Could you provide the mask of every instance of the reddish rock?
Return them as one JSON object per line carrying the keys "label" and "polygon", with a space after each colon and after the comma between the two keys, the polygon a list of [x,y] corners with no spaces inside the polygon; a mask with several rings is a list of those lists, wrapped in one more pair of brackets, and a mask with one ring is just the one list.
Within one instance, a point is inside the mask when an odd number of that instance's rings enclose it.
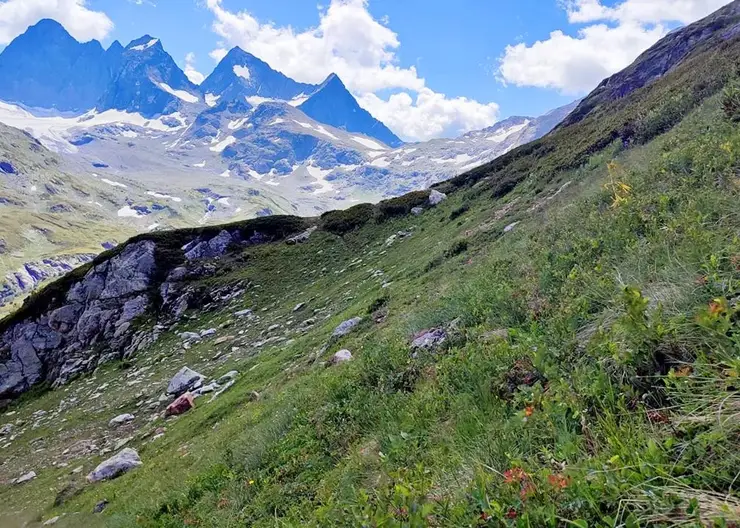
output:
{"label": "reddish rock", "polygon": [[193,408],[194,408],[194,400],[193,396],[189,393],[185,393],[179,397],[168,406],[165,412],[165,417],[170,416],[174,416],[183,414]]}

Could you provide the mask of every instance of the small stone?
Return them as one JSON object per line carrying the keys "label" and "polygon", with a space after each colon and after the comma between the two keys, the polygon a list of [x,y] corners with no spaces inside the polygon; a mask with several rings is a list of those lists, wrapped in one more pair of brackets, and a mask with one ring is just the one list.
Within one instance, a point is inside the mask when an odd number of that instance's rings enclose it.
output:
{"label": "small stone", "polygon": [[55,524],[60,518],[60,516],[56,516],[54,517],[49,519],[43,523],[43,526],[46,526]]}
{"label": "small stone", "polygon": [[260,400],[261,399],[261,395],[256,391],[252,391],[249,396],[249,401],[252,402],[256,402]]}
{"label": "small stone", "polygon": [[93,513],[95,514],[100,513],[105,510],[105,509],[109,503],[108,501],[104,499],[97,503],[93,509]]}
{"label": "small stone", "polygon": [[200,334],[193,332],[183,332],[179,334],[182,340],[190,340],[199,341],[201,338]]}
{"label": "small stone", "polygon": [[17,478],[12,481],[13,484],[18,485],[28,482],[35,479],[38,475],[33,471],[31,471]]}
{"label": "small stone", "polygon": [[142,463],[137,452],[133,449],[129,448],[125,448],[121,452],[99,464],[87,477],[88,482],[92,483],[115,478],[133,469],[142,465]]}
{"label": "small stone", "polygon": [[134,437],[129,437],[118,441],[115,445],[114,447],[114,451],[117,451],[122,448],[130,442],[133,438]]}
{"label": "small stone", "polygon": [[228,372],[219,378],[218,377],[217,383],[220,385],[227,383],[227,382],[235,379],[239,376],[239,372],[235,370],[231,370],[233,371]]}
{"label": "small stone", "polygon": [[69,473],[74,474],[78,474],[82,472],[83,470],[83,466],[78,466]]}
{"label": "small stone", "polygon": [[334,354],[329,362],[330,365],[335,365],[346,362],[350,361],[352,358],[352,353],[348,350],[344,349],[339,351]]}
{"label": "small stone", "polygon": [[0,436],[5,436],[9,435],[12,431],[14,427],[13,424],[9,423],[0,427]]}
{"label": "small stone", "polygon": [[267,330],[269,332],[275,331],[275,330],[279,329],[281,325],[279,324],[273,324],[275,325],[271,325]]}
{"label": "small stone", "polygon": [[305,302],[301,302],[294,307],[293,312],[297,312],[303,309],[306,305],[306,303]]}
{"label": "small stone", "polygon": [[505,233],[511,232],[519,223],[520,222],[513,222],[505,227],[503,231]]}
{"label": "small stone", "polygon": [[415,207],[411,209],[411,213],[416,216],[420,215],[424,212],[424,208],[422,207]]}
{"label": "small stone", "polygon": [[201,331],[200,333],[200,337],[206,337],[214,335],[218,332],[215,328],[209,328],[211,329],[206,329]]}
{"label": "small stone", "polygon": [[189,393],[185,393],[179,397],[173,402],[168,406],[165,412],[165,417],[171,416],[175,416],[180,415],[194,408],[194,400],[193,396]]}
{"label": "small stone", "polygon": [[125,413],[127,414],[122,414],[110,420],[109,427],[116,427],[130,422],[134,420],[135,416],[131,414]]}
{"label": "small stone", "polygon": [[214,345],[219,345],[235,339],[235,337],[233,336],[224,336],[219,338],[214,341]]}
{"label": "small stone", "polygon": [[234,313],[234,316],[239,317],[249,317],[253,315],[253,311],[251,309],[248,309],[244,310],[238,311]]}

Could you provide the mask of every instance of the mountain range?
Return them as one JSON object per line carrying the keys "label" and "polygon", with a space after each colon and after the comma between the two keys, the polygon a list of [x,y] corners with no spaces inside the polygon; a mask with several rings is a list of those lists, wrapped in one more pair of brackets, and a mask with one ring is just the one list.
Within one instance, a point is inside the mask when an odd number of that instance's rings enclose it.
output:
{"label": "mountain range", "polygon": [[[406,144],[361,106],[337,75],[331,74],[320,86],[296,82],[238,47],[230,50],[201,85],[194,85],[165,50],[160,40],[147,34],[124,46],[115,41],[105,50],[96,40],[81,44],[54,20],[42,20],[15,39],[0,55],[0,122],[25,132],[38,141],[37,148],[52,152],[11,149],[0,151],[0,159],[15,167],[0,194],[2,232],[26,232],[15,223],[33,213],[33,229],[24,236],[7,236],[0,266],[0,304],[10,301],[85,256],[90,255],[137,232],[214,223],[271,214],[314,215],[363,201],[376,201],[426,187],[478,166],[550,131],[575,107],[571,104],[541,117],[511,117],[489,128],[454,138]],[[26,170],[29,155],[55,161],[41,170]]]}
{"label": "mountain range", "polygon": [[[309,216],[273,215],[218,224],[142,233],[113,246],[33,294],[0,324],[0,526],[111,527],[531,527],[728,527],[740,525],[740,235],[740,0],[735,0],[707,18],[671,33],[623,71],[605,80],[552,132],[422,191]],[[234,167],[226,182],[242,189],[240,172],[259,162],[258,150],[283,152],[286,164],[267,161],[254,180],[286,186],[303,175],[323,175],[322,160],[356,163],[342,147],[359,140],[375,142],[373,159],[390,166],[417,153],[381,147],[380,141],[322,124],[288,103],[220,101],[172,134],[164,120],[101,123],[105,112],[87,117],[97,125],[56,139],[87,146],[110,143],[109,154],[150,149],[152,163],[165,156],[150,144],[188,143],[194,159],[215,148],[201,171],[225,157]],[[64,234],[45,222],[43,208],[54,209],[56,225],[93,232],[107,210],[128,196],[124,218],[132,223],[179,212],[180,195],[151,197],[161,210],[142,203],[132,175],[66,173],[66,160],[23,131],[0,125],[0,177],[9,203],[0,209],[0,217],[18,216],[6,255],[20,239],[56,240]],[[501,127],[466,135],[464,141],[494,144],[534,126],[521,117]],[[211,185],[191,189],[218,212],[225,195]],[[83,224],[61,209],[88,192]]]}

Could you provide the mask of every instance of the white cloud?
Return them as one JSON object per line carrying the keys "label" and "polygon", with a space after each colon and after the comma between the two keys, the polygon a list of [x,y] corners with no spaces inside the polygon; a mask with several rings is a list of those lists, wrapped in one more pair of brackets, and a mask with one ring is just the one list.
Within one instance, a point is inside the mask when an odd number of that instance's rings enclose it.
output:
{"label": "white cloud", "polygon": [[88,9],[86,0],[0,0],[0,45],[6,45],[32,25],[45,18],[53,18],[62,24],[72,36],[81,41],[88,41],[92,39],[104,39],[115,26],[105,13]]}
{"label": "white cloud", "polygon": [[[416,140],[489,126],[495,122],[498,107],[494,104],[486,105],[463,98],[449,99],[443,94],[432,92],[413,66],[406,68],[399,65],[396,51],[400,46],[399,36],[382,22],[374,18],[367,9],[367,0],[332,0],[327,8],[320,9],[318,26],[299,32],[289,26],[279,27],[269,23],[262,23],[246,11],[233,12],[224,8],[221,0],[206,0],[206,5],[214,16],[213,30],[222,40],[210,56],[217,60],[223,58],[229,48],[236,45],[260,58],[278,70],[300,82],[320,83],[331,73],[336,73],[372,114],[383,121],[403,139]],[[401,92],[383,100],[375,94],[382,90]],[[402,110],[407,119],[398,119],[396,112]]]}
{"label": "white cloud", "polygon": [[183,71],[191,82],[197,85],[201,84],[205,80],[205,76],[200,72],[195,69],[196,58],[194,53],[191,52],[186,55],[185,60],[185,67]]}
{"label": "white cloud", "polygon": [[655,43],[667,33],[670,23],[689,23],[709,14],[731,0],[625,0],[611,7],[603,5],[600,0],[560,0],[561,5],[566,9],[569,22],[576,24],[590,24],[578,30],[574,37],[559,30],[552,32],[548,38],[529,45],[523,43],[507,46],[500,60],[499,75],[502,81],[518,86],[531,86],[556,89],[565,94],[581,94],[595,87],[601,80],[631,64],[640,53]]}
{"label": "white cloud", "polygon": [[442,136],[459,135],[466,132],[487,127],[494,123],[497,119],[499,108],[495,103],[484,104],[462,97],[451,99],[424,87],[418,93],[415,100],[407,91],[391,95],[387,101],[381,99],[373,93],[366,93],[358,99],[360,104],[402,137],[422,141]]}

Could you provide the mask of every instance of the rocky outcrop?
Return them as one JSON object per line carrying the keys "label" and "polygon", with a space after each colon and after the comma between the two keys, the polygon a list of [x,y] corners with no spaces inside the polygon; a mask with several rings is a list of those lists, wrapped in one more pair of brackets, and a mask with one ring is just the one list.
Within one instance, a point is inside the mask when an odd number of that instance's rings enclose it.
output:
{"label": "rocky outcrop", "polygon": [[95,254],[77,254],[75,255],[64,255],[54,258],[48,258],[41,261],[28,262],[15,271],[6,275],[5,280],[0,286],[0,307],[16,298],[36,289],[42,282],[62,276],[77,267],[94,259]]}
{"label": "rocky outcrop", "polygon": [[141,237],[115,249],[113,257],[97,259],[78,279],[66,277],[41,292],[8,320],[0,321],[0,400],[13,398],[38,383],[47,382],[53,387],[61,386],[78,374],[90,371],[106,362],[130,357],[153,343],[165,327],[160,325],[144,328],[135,321],[146,314],[155,315],[165,323],[178,320],[192,304],[204,309],[232,300],[244,291],[241,284],[230,285],[205,291],[192,283],[216,272],[216,266],[207,260],[219,257],[235,245],[243,247],[285,238],[304,228],[303,224],[292,216],[275,219],[250,221],[266,229],[251,228],[249,223],[232,229],[200,234],[184,246],[179,247],[188,232],[172,234],[170,241]]}

